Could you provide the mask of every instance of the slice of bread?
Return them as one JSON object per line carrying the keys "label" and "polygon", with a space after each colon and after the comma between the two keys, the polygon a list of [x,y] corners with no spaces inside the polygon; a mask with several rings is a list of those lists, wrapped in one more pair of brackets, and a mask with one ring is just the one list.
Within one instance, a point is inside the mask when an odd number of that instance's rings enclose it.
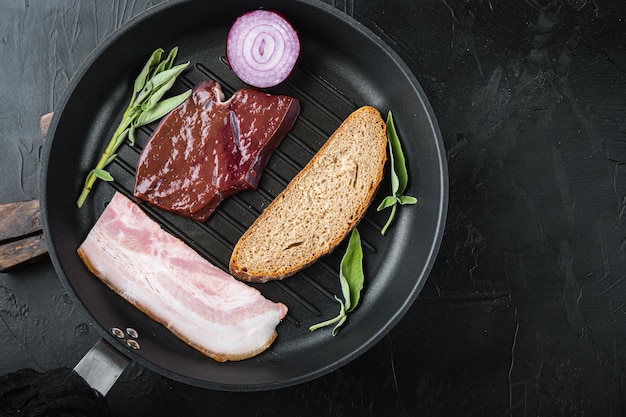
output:
{"label": "slice of bread", "polygon": [[386,126],[377,109],[366,105],[352,113],[339,127],[311,160],[263,212],[238,241],[231,256],[229,268],[232,275],[241,280],[253,282],[263,282],[285,278],[310,265],[336,247],[359,222],[375,195],[383,175],[383,171],[387,156]]}

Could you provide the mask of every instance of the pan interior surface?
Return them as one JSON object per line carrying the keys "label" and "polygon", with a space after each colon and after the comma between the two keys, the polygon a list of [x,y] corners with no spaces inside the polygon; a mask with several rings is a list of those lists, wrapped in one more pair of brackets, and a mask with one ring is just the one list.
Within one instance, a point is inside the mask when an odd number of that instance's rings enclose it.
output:
{"label": "pan interior surface", "polygon": [[[162,4],[132,21],[99,47],[72,82],[54,118],[44,150],[41,189],[42,216],[52,262],[69,292],[85,307],[106,340],[144,366],[167,377],[193,385],[216,389],[247,391],[273,389],[301,383],[323,375],[357,357],[389,331],[413,303],[428,276],[441,241],[447,205],[447,175],[443,145],[430,105],[417,81],[395,53],[367,29],[330,6],[309,0],[284,2],[243,0],[235,2],[182,2]],[[134,79],[153,49],[179,47],[178,62],[191,61],[190,69],[182,75],[171,92],[175,95],[208,78],[218,81],[227,97],[240,88],[247,87],[231,72],[223,55],[228,28],[240,14],[259,8],[278,10],[293,24],[301,39],[301,55],[289,79],[268,92],[298,97],[303,109],[294,127],[271,158],[257,191],[245,191],[227,199],[205,223],[191,221],[141,204],[146,213],[218,267],[227,270],[230,253],[242,233],[309,160],[344,119],[359,106],[372,105],[384,116],[392,110],[411,176],[406,194],[418,197],[418,204],[400,209],[394,223],[384,236],[379,233],[389,213],[376,211],[376,207],[390,191],[389,165],[375,201],[358,227],[363,240],[365,283],[360,304],[335,338],[328,328],[309,333],[309,326],[336,316],[338,305],[333,296],[341,294],[338,273],[346,242],[314,265],[283,281],[255,285],[267,298],[287,304],[290,312],[277,329],[279,337],[265,353],[241,362],[217,363],[183,343],[165,329],[116,295],[87,270],[75,252],[116,190],[131,197],[137,160],[155,125],[146,126],[136,133],[136,146],[124,145],[109,169],[116,181],[97,183],[81,210],[74,206],[87,172],[94,166],[116,127],[128,101]],[[136,330],[139,350],[128,349],[126,336],[119,338],[110,333],[113,328]]]}

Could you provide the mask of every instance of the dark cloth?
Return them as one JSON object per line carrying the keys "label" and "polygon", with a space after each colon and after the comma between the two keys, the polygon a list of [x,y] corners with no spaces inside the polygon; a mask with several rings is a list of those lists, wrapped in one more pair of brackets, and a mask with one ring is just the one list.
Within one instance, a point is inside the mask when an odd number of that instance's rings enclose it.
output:
{"label": "dark cloth", "polygon": [[0,377],[0,417],[12,417],[16,416],[25,417],[107,417],[112,415],[103,396],[87,384],[83,378],[71,369],[67,368],[59,368],[42,373],[36,371],[32,369],[24,369]]}

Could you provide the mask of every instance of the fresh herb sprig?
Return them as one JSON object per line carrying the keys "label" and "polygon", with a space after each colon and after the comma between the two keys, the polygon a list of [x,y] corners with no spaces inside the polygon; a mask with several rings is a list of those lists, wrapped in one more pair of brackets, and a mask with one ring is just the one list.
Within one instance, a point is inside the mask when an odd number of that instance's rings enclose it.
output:
{"label": "fresh herb sprig", "polygon": [[391,177],[392,195],[385,197],[376,210],[381,211],[387,208],[391,207],[391,212],[389,218],[380,233],[384,235],[386,231],[391,224],[396,214],[398,204],[403,205],[415,204],[417,200],[415,197],[403,195],[408,183],[408,173],[405,160],[400,141],[395,128],[391,111],[389,110],[386,121],[391,167]]}
{"label": "fresh herb sprig", "polygon": [[132,147],[135,140],[134,132],[137,128],[150,123],[164,116],[183,102],[190,96],[192,90],[188,90],[181,94],[161,100],[173,85],[176,79],[190,63],[188,62],[173,66],[173,64],[179,48],[174,47],[163,61],[161,60],[164,50],[160,48],[154,51],[144,66],[134,83],[132,96],[120,123],[95,168],[88,173],[84,186],[76,204],[80,208],[84,203],[96,180],[113,181],[113,177],[105,169],[116,157],[119,148],[127,139]]}
{"label": "fresh herb sprig", "polygon": [[340,310],[338,315],[332,319],[313,325],[308,329],[311,331],[337,323],[332,331],[334,337],[346,320],[348,314],[356,308],[360,299],[360,294],[363,287],[364,277],[363,267],[362,263],[363,257],[360,235],[356,228],[352,230],[346,251],[341,261],[339,274],[342,293],[344,301],[335,295],[335,299],[340,303]]}
{"label": "fresh herb sprig", "polygon": [[[331,334],[336,335],[339,329],[347,319],[347,315],[357,307],[364,282],[364,275],[362,262],[363,254],[359,232],[355,227],[352,232],[345,254],[341,261],[339,277],[343,296],[343,300],[335,295],[335,299],[340,303],[340,309],[338,315],[331,319],[309,327],[310,332],[336,323]],[[414,204],[418,201],[415,197],[403,195],[408,183],[408,173],[405,160],[400,141],[395,128],[391,111],[388,111],[386,123],[391,166],[391,175],[392,195],[385,198],[378,207],[378,211],[391,207],[392,211],[389,218],[381,231],[383,236],[394,218],[398,205]]]}

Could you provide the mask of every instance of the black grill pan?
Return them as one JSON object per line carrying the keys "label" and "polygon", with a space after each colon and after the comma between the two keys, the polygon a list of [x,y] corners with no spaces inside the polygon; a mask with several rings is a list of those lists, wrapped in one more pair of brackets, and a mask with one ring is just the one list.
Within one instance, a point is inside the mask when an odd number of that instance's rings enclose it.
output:
{"label": "black grill pan", "polygon": [[[207,388],[244,391],[272,389],[300,383],[328,373],[361,354],[383,336],[400,319],[418,295],[433,264],[443,232],[447,201],[447,174],[443,145],[433,113],[414,75],[387,45],[362,25],[328,5],[313,0],[221,1],[212,2],[186,1],[161,4],[121,28],[92,54],[70,85],[54,117],[44,151],[41,184],[42,219],[52,261],[67,290],[86,309],[104,339],[138,363],[169,378]],[[189,60],[192,64],[173,89],[176,94],[209,77],[220,82],[227,96],[245,85],[229,70],[223,54],[228,29],[237,16],[256,8],[276,9],[292,22],[301,39],[301,53],[297,66],[286,82],[268,91],[298,97],[303,109],[292,131],[272,156],[258,190],[243,192],[225,201],[205,224],[192,221],[141,204],[143,209],[170,232],[179,237],[214,264],[225,270],[234,244],[244,231],[315,153],[345,117],[361,105],[373,105],[384,115],[392,109],[408,162],[411,179],[406,193],[418,197],[418,205],[401,208],[394,224],[384,237],[379,233],[388,213],[377,213],[374,208],[389,191],[389,170],[373,205],[358,227],[363,239],[366,281],[361,303],[335,338],[328,328],[309,333],[308,326],[335,316],[338,308],[333,294],[340,294],[337,269],[346,244],[307,269],[283,281],[256,285],[266,297],[287,304],[290,313],[278,327],[279,336],[270,349],[254,358],[239,362],[217,363],[184,344],[162,327],[112,292],[86,269],[75,252],[116,190],[131,197],[137,158],[155,125],[139,130],[135,147],[124,145],[110,171],[116,180],[112,183],[98,183],[80,210],[74,205],[87,172],[94,166],[120,120],[135,77],[153,49],[179,47],[178,63]],[[134,328],[140,349],[133,350],[110,330]]]}

